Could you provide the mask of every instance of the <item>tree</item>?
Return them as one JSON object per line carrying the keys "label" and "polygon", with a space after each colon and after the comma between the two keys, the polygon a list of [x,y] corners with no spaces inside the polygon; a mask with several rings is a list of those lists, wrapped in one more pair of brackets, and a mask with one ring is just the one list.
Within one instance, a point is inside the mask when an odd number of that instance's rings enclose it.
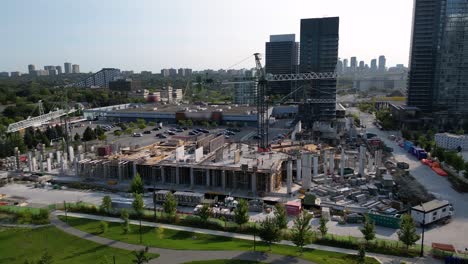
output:
{"label": "tree", "polygon": [[465,172],[464,174],[467,179],[468,177],[468,161],[464,164],[464,168]]}
{"label": "tree", "polygon": [[123,221],[122,226],[124,233],[125,234],[129,233],[131,230],[129,222],[129,214],[127,210],[126,209],[122,209],[121,212],[121,217],[120,217],[124,222]]}
{"label": "tree", "polygon": [[278,227],[276,219],[273,217],[268,217],[262,222],[261,223],[259,231],[259,237],[265,242],[269,245],[269,248],[271,252],[271,244],[280,240],[281,236],[281,229]]}
{"label": "tree", "polygon": [[124,135],[125,134],[129,135],[133,133],[133,129],[129,127],[130,128],[126,128],[124,131]]}
{"label": "tree", "polygon": [[98,140],[103,141],[107,139],[107,135],[103,134],[104,135],[100,135],[96,138],[98,138]]}
{"label": "tree", "polygon": [[155,228],[155,232],[156,238],[161,239],[163,239],[164,235],[164,231],[165,231],[163,227],[159,226],[160,227]]}
{"label": "tree", "polygon": [[80,135],[77,133],[74,135],[74,141],[79,142],[81,139]]}
{"label": "tree", "polygon": [[40,264],[52,264],[53,262],[53,258],[49,253],[47,249],[46,249],[41,257],[37,263]]}
{"label": "tree", "polygon": [[148,255],[148,247],[144,247],[146,248],[143,250],[137,251],[133,251],[132,254],[133,254],[135,258],[134,257],[133,263],[138,264],[148,263],[151,259]]}
{"label": "tree", "polygon": [[320,219],[319,231],[320,231],[322,238],[327,234],[328,230],[327,226],[326,225],[328,221],[328,219],[326,219],[323,215]]}
{"label": "tree", "polygon": [[108,195],[107,195],[103,197],[101,205],[101,207],[108,215],[111,212],[112,208],[112,200],[110,196]]}
{"label": "tree", "polygon": [[188,127],[192,127],[193,126],[193,122],[190,118],[189,120],[186,120],[186,124]]}
{"label": "tree", "polygon": [[83,140],[86,141],[90,141],[96,139],[96,136],[94,131],[88,126],[85,130],[83,134]]}
{"label": "tree", "polygon": [[204,223],[205,222],[206,222],[211,215],[211,211],[209,206],[207,205],[209,204],[204,204],[201,208],[198,213],[198,215]]}
{"label": "tree", "polygon": [[149,123],[148,121],[148,126],[153,127],[157,124],[156,123],[152,121],[150,121]]}
{"label": "tree", "polygon": [[464,167],[464,160],[460,155],[456,154],[455,153],[454,159],[453,157],[452,164],[450,164],[454,167],[457,172],[460,172]]}
{"label": "tree", "polygon": [[312,218],[312,215],[308,213],[308,212],[304,210],[303,212],[296,217],[294,221],[294,225],[291,231],[291,240],[294,244],[300,248],[300,251],[302,255],[304,245],[311,244],[312,240],[312,236],[313,234],[311,229],[310,222]]}
{"label": "tree", "polygon": [[104,221],[100,221],[99,226],[100,233],[103,234],[107,232],[108,228],[108,223]]}
{"label": "tree", "polygon": [[416,233],[416,229],[415,224],[410,214],[404,214],[402,217],[400,228],[397,233],[398,235],[399,240],[405,244],[406,246],[407,252],[411,245],[413,245],[419,240],[420,236]]}
{"label": "tree", "polygon": [[242,227],[243,224],[247,223],[249,219],[248,210],[248,204],[246,200],[242,199],[240,199],[234,211],[234,219],[236,223]]}
{"label": "tree", "polygon": [[144,204],[142,196],[142,194],[136,193],[134,193],[134,201],[132,202],[132,206],[136,214],[138,215],[139,219],[139,229],[140,239],[140,243],[142,243],[142,231],[141,220],[143,212]]}
{"label": "tree", "polygon": [[368,215],[367,216],[366,214],[364,223],[363,228],[360,229],[361,233],[363,234],[365,239],[367,243],[375,238],[375,225]]}
{"label": "tree", "polygon": [[278,202],[275,206],[275,213],[274,211],[275,218],[277,222],[278,227],[281,229],[287,228],[287,221],[288,221],[285,207],[283,204],[279,203]]}
{"label": "tree", "polygon": [[115,136],[120,137],[122,135],[122,131],[120,130],[116,130],[113,132]]}
{"label": "tree", "polygon": [[95,130],[95,135],[98,137],[103,136],[105,133],[104,129],[100,126],[98,125]]}
{"label": "tree", "polygon": [[166,196],[166,198],[163,204],[163,210],[165,214],[172,218],[173,217],[175,217],[177,208],[177,202],[173,194],[172,193],[168,193]]}
{"label": "tree", "polygon": [[360,244],[358,248],[358,253],[357,255],[359,264],[360,263],[365,263],[366,250],[365,245],[361,244]]}
{"label": "tree", "polygon": [[132,193],[136,193],[140,194],[144,193],[144,185],[141,178],[139,173],[137,172],[131,183],[130,192]]}

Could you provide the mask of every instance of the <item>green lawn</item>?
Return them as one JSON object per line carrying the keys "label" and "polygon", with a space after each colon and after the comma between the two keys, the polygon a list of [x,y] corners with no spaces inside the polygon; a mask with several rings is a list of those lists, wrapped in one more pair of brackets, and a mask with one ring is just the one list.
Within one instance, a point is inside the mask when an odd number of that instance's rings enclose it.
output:
{"label": "green lawn", "polygon": [[[162,237],[158,238],[154,228],[142,226],[143,240],[143,244],[154,247],[171,249],[194,250],[253,250],[253,241],[243,240],[211,235],[194,233],[165,229]],[[68,217],[68,223],[73,226],[85,232],[102,236],[111,239],[134,244],[139,244],[139,225],[131,225],[132,232],[129,234],[124,234],[120,223],[109,223],[108,231],[104,234],[100,234],[99,229],[99,221],[79,218]],[[355,256],[326,251],[306,249],[301,257],[305,259],[318,263],[329,264],[346,264],[357,263]],[[272,253],[284,255],[298,256],[297,248],[289,246],[277,245],[272,245]],[[268,251],[269,249],[265,244],[257,242],[256,250],[261,251]],[[365,263],[379,263],[374,259],[369,257]],[[65,220],[64,216],[59,219]]]}
{"label": "green lawn", "polygon": [[215,260],[199,261],[187,262],[184,264],[267,264],[264,262],[253,261],[241,260],[225,260],[221,259],[219,260]]}
{"label": "green lawn", "polygon": [[[46,248],[53,258],[54,264],[59,264],[63,263],[70,264],[95,263],[113,263],[111,262],[103,262],[104,260],[111,261],[114,255],[116,259],[116,263],[131,263],[133,256],[130,251],[112,248],[89,241],[67,234],[52,226],[35,229],[19,228],[0,228],[0,263],[19,264],[23,264],[26,260],[31,261],[37,261],[42,255]],[[152,254],[151,257],[157,257],[157,254]]]}

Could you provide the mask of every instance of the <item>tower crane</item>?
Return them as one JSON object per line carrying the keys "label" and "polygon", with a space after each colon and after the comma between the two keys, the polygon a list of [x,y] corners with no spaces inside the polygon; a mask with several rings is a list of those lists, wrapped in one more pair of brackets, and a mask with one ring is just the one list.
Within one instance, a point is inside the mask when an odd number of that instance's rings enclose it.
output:
{"label": "tower crane", "polygon": [[[258,147],[258,152],[265,152],[270,150],[268,138],[269,134],[268,95],[266,95],[267,91],[268,82],[285,81],[310,80],[331,79],[336,79],[336,72],[325,72],[315,73],[315,72],[291,74],[266,74],[261,64],[261,58],[259,53],[254,54],[256,64],[257,82],[257,89],[258,93],[257,98],[257,116],[258,123],[257,127]],[[314,103],[335,103],[337,99],[320,99],[308,99],[307,102]],[[286,98],[301,88],[300,87],[282,99]]]}

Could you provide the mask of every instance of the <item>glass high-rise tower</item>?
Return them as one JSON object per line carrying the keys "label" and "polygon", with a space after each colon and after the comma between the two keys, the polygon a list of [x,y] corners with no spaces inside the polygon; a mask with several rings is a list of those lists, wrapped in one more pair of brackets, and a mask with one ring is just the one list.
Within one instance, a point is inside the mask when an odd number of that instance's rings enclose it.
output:
{"label": "glass high-rise tower", "polygon": [[408,82],[408,94],[407,105],[419,107],[423,114],[432,114],[437,124],[442,125],[449,123],[457,125],[464,120],[468,123],[468,0],[414,0],[414,11]]}

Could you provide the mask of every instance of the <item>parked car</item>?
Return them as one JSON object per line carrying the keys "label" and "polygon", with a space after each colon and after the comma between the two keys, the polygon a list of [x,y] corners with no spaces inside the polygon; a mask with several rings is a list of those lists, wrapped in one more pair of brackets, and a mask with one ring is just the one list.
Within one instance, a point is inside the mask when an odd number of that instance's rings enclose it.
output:
{"label": "parked car", "polygon": [[142,133],[146,134],[151,134],[151,131],[149,130],[147,130]]}
{"label": "parked car", "polygon": [[156,127],[151,130],[155,131],[159,131],[161,129],[158,127]]}
{"label": "parked car", "polygon": [[141,137],[144,135],[141,133],[135,133],[134,132],[133,137]]}

